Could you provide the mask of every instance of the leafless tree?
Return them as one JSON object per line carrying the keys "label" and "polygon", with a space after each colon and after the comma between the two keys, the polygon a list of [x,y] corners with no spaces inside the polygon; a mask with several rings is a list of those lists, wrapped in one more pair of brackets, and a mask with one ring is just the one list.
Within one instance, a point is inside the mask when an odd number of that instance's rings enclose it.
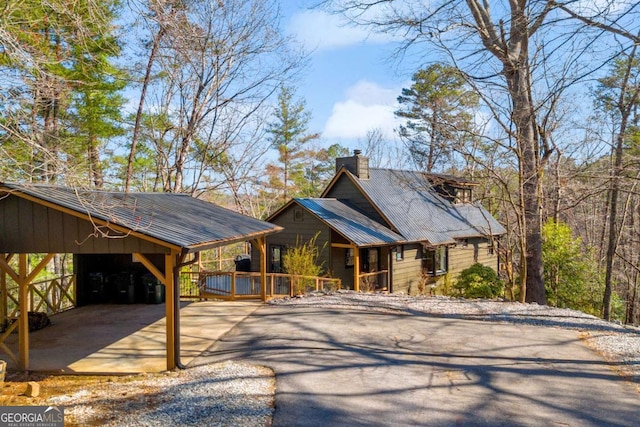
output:
{"label": "leafless tree", "polygon": [[164,191],[197,193],[203,189],[201,184],[208,182],[215,186],[211,179],[220,156],[237,143],[235,139],[248,133],[240,130],[255,123],[251,121],[252,113],[258,112],[281,83],[293,77],[303,62],[303,57],[291,41],[279,32],[280,13],[275,1],[269,0],[213,2],[198,0],[189,3],[180,2],[179,8],[170,1],[158,3],[162,5],[152,16],[157,20],[149,54],[148,70],[152,65],[158,76],[151,84],[145,79],[148,94],[145,102],[147,115],[160,115],[166,132],[145,131],[163,136],[154,140],[160,159],[158,174]]}

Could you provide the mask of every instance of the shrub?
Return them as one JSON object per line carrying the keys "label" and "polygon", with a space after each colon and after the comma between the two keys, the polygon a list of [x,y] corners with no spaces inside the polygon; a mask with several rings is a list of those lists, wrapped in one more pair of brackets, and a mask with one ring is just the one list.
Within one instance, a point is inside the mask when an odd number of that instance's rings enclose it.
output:
{"label": "shrub", "polygon": [[494,298],[500,296],[503,290],[503,283],[498,277],[497,273],[491,268],[479,263],[476,263],[463,271],[459,274],[453,287],[460,296],[467,298]]}
{"label": "shrub", "polygon": [[293,290],[296,295],[305,293],[307,289],[312,288],[315,283],[313,280],[305,277],[312,276],[319,276],[322,271],[322,265],[318,265],[317,260],[320,252],[324,247],[320,248],[315,244],[319,233],[312,238],[308,242],[302,243],[298,235],[296,246],[292,248],[288,248],[282,258],[283,265],[284,269],[288,274],[293,275],[292,280],[292,284]]}

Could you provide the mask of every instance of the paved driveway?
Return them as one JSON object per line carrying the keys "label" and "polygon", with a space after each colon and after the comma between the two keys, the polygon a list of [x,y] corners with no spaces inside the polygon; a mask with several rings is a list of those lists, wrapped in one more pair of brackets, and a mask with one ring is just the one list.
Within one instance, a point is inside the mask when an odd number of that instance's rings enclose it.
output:
{"label": "paved driveway", "polygon": [[193,362],[197,364],[234,359],[269,366],[276,372],[277,387],[274,426],[363,426],[416,425],[439,426],[459,425],[518,426],[631,426],[640,423],[640,394],[615,373],[610,365],[581,343],[576,332],[552,328],[449,319],[425,316],[356,311],[338,309],[267,306],[259,309]]}

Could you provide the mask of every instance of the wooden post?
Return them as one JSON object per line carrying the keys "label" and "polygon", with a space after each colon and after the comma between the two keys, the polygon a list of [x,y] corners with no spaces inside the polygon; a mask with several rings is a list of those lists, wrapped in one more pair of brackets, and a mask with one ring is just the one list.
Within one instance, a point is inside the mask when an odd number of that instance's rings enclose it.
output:
{"label": "wooden post", "polygon": [[269,279],[270,287],[270,296],[273,297],[274,297],[274,278],[272,274]]}
{"label": "wooden post", "polygon": [[174,289],[175,285],[174,280],[174,270],[176,259],[176,255],[174,251],[165,255],[165,272],[164,276],[165,292],[165,306],[166,328],[166,354],[167,370],[174,370],[177,366],[174,352],[174,348],[176,341],[176,329],[174,313],[175,309],[175,296]]}
{"label": "wooden post", "polygon": [[27,278],[28,273],[27,258],[27,254],[21,253],[18,257],[18,278],[19,302],[20,316],[18,320],[19,324],[19,366],[21,370],[28,370],[29,366],[29,342],[28,319],[29,302],[28,297],[28,288],[29,284]]}
{"label": "wooden post", "polygon": [[[266,284],[267,278],[266,274],[267,266],[267,261],[266,238],[261,236],[258,240],[258,244],[260,256],[260,263],[261,285],[262,283],[261,289],[261,293],[262,301],[266,301],[267,297],[266,288],[267,282]],[[273,293],[273,285],[272,287],[272,295]]]}
{"label": "wooden post", "polygon": [[359,292],[360,288],[360,252],[358,247],[354,247],[354,291]]}
{"label": "wooden post", "polygon": [[[0,269],[0,328],[5,329],[8,325],[7,317],[8,301],[6,291],[7,291],[6,282],[6,272],[4,269]],[[2,256],[5,257],[4,253]]]}
{"label": "wooden post", "polygon": [[235,300],[236,288],[236,272],[231,272],[231,301],[233,301]]}

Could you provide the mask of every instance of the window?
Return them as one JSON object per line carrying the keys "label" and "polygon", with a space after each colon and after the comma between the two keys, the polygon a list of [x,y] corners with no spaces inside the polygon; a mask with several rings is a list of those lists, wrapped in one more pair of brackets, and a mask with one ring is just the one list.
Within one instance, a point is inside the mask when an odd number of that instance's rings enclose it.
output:
{"label": "window", "polygon": [[455,203],[471,203],[472,201],[472,193],[471,189],[467,188],[457,188],[456,191],[456,196]]}
{"label": "window", "polygon": [[402,261],[404,258],[404,245],[401,245],[396,247],[396,255],[395,257],[396,261]]}
{"label": "window", "polygon": [[429,274],[434,275],[441,275],[447,273],[448,258],[448,254],[446,246],[441,246],[434,249],[428,249],[424,251],[423,258],[424,264],[424,268]]}
{"label": "window", "polygon": [[372,272],[379,271],[379,257],[378,248],[367,248],[367,254],[363,264],[362,271],[365,272]]}
{"label": "window", "polygon": [[284,252],[284,246],[278,245],[270,245],[270,272],[275,273],[282,273],[283,271],[282,257]]}
{"label": "window", "polygon": [[355,252],[353,248],[347,248],[349,249],[345,249],[345,267],[353,267],[354,265]]}
{"label": "window", "polygon": [[296,222],[303,222],[304,219],[303,212],[302,208],[298,207],[295,207],[293,210],[293,221]]}

